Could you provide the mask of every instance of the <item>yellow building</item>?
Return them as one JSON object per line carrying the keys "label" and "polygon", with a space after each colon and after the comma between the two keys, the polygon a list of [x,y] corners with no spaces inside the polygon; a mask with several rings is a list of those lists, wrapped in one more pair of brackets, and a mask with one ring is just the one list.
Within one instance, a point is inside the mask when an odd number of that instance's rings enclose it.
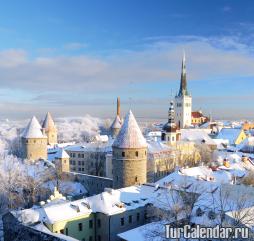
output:
{"label": "yellow building", "polygon": [[247,138],[247,137],[243,129],[237,128],[222,128],[218,135],[217,135],[216,139],[220,139],[227,140],[229,145],[237,145],[241,143],[241,142]]}
{"label": "yellow building", "polygon": [[41,125],[39,123],[35,116],[30,120],[30,122],[29,123],[21,135],[21,148],[22,158],[34,161],[41,159],[47,160],[47,136],[43,134]]}
{"label": "yellow building", "polygon": [[52,117],[50,113],[48,112],[43,122],[42,127],[44,131],[48,138],[47,140],[47,144],[49,145],[53,145],[57,144],[57,129],[54,122]]}
{"label": "yellow building", "polygon": [[207,122],[208,120],[209,122],[209,118],[203,115],[202,111],[200,110],[198,111],[196,111],[192,112],[192,116],[191,119],[192,125],[197,126],[201,125]]}

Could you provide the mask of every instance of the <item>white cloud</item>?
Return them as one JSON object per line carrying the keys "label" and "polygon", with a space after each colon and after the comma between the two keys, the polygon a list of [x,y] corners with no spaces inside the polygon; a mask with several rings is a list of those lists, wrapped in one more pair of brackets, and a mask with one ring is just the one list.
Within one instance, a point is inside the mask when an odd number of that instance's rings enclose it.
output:
{"label": "white cloud", "polygon": [[[235,77],[254,76],[254,59],[251,48],[240,41],[235,37],[226,36],[219,38],[207,38],[196,36],[184,36],[167,38],[166,35],[155,39],[146,39],[151,43],[147,43],[143,49],[134,51],[126,51],[118,50],[107,56],[99,56],[93,57],[84,55],[74,56],[62,56],[46,57],[38,56],[34,58],[30,58],[28,53],[23,50],[17,50],[13,49],[0,52],[0,72],[1,88],[18,89],[24,91],[37,93],[40,96],[47,96],[40,102],[40,98],[37,98],[35,103],[27,103],[20,107],[18,103],[12,103],[13,109],[19,113],[27,111],[34,111],[39,104],[41,109],[45,110],[49,106],[44,106],[45,100],[54,103],[62,103],[64,107],[58,107],[54,106],[54,111],[74,114],[80,111],[74,106],[79,100],[78,94],[85,96],[80,102],[85,104],[84,100],[87,95],[93,95],[95,99],[99,97],[103,98],[105,93],[111,92],[112,97],[121,91],[128,91],[128,86],[132,83],[142,86],[141,91],[146,92],[148,97],[151,90],[146,88],[147,84],[154,83],[159,85],[162,83],[175,83],[179,81],[182,50],[185,49],[187,56],[187,62],[188,80],[192,80],[213,81],[220,78],[221,82],[233,76]],[[8,111],[4,105],[0,105],[1,111]],[[91,107],[89,111],[96,111],[96,116],[100,111]],[[158,92],[158,97],[164,98],[167,96],[161,96]],[[50,95],[53,91],[53,95],[53,99]],[[73,100],[68,104],[69,99]]]}

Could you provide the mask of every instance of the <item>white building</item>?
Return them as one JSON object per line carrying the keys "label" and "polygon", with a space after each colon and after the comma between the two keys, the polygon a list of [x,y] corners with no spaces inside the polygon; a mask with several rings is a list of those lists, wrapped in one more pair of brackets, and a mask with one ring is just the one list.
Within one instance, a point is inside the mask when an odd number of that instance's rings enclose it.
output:
{"label": "white building", "polygon": [[180,87],[178,95],[175,96],[175,116],[176,124],[177,124],[179,128],[185,128],[191,126],[192,106],[192,98],[190,94],[188,93],[187,89],[186,70],[185,57],[185,53],[183,56],[182,65],[181,80]]}

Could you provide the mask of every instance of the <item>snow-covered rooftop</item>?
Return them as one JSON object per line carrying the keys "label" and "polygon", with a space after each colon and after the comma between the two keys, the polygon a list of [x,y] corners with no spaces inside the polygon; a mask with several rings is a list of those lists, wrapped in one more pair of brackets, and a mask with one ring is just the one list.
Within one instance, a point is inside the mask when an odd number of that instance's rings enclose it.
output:
{"label": "snow-covered rooftop", "polygon": [[120,115],[117,115],[114,120],[111,126],[111,129],[120,129],[122,124],[122,122],[119,116]]}
{"label": "snow-covered rooftop", "polygon": [[69,156],[67,152],[62,148],[59,148],[55,156],[55,158],[61,159],[62,158],[69,158]]}
{"label": "snow-covered rooftop", "polygon": [[230,145],[233,145],[240,134],[242,130],[243,129],[237,128],[222,128],[220,132],[218,134],[216,138],[217,139],[224,139],[228,140]]}
{"label": "snow-covered rooftop", "polygon": [[184,140],[198,142],[204,142],[209,145],[216,145],[216,144],[213,140],[207,133],[205,130],[201,129],[181,129],[181,140]]}
{"label": "snow-covered rooftop", "polygon": [[170,203],[173,203],[178,192],[174,190],[171,191],[171,195],[168,195],[168,190],[164,188],[159,189],[153,185],[143,185],[139,186],[132,186],[115,190],[109,188],[100,194],[70,202],[71,201],[63,201],[48,203],[41,207],[33,208],[20,211],[24,220],[28,223],[33,223],[39,221],[43,221],[47,223],[54,223],[60,221],[83,216],[93,212],[100,212],[108,215],[112,215],[124,212],[125,211],[143,207],[147,204],[150,203],[157,207],[166,209],[170,208]]}
{"label": "snow-covered rooftop", "polygon": [[130,110],[126,116],[124,122],[120,131],[113,144],[113,147],[124,148],[142,148],[147,147],[147,143],[139,127],[133,114]]}
{"label": "snow-covered rooftop", "polygon": [[33,116],[29,123],[21,135],[21,137],[26,138],[46,138],[46,137],[42,132],[42,128],[37,119],[35,116]]}

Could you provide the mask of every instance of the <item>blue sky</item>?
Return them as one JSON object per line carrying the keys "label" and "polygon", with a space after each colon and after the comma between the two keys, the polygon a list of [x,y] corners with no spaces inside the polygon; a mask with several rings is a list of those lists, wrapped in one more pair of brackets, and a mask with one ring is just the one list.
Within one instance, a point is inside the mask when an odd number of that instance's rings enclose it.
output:
{"label": "blue sky", "polygon": [[180,70],[183,48],[186,53],[188,86],[193,98],[193,109],[202,108],[204,112],[218,118],[243,118],[254,119],[253,95],[254,91],[254,53],[253,49],[254,37],[254,1],[225,1],[221,0],[205,1],[190,0],[180,1],[148,1],[116,1],[66,1],[62,0],[48,1],[25,1],[1,2],[0,16],[0,117],[5,118],[28,118],[34,114],[41,116],[47,111],[51,111],[54,116],[80,116],[88,114],[100,117],[113,117],[115,110],[115,100],[118,95],[122,98],[122,114],[131,106],[136,116],[157,119],[166,118],[169,101],[179,88]]}

